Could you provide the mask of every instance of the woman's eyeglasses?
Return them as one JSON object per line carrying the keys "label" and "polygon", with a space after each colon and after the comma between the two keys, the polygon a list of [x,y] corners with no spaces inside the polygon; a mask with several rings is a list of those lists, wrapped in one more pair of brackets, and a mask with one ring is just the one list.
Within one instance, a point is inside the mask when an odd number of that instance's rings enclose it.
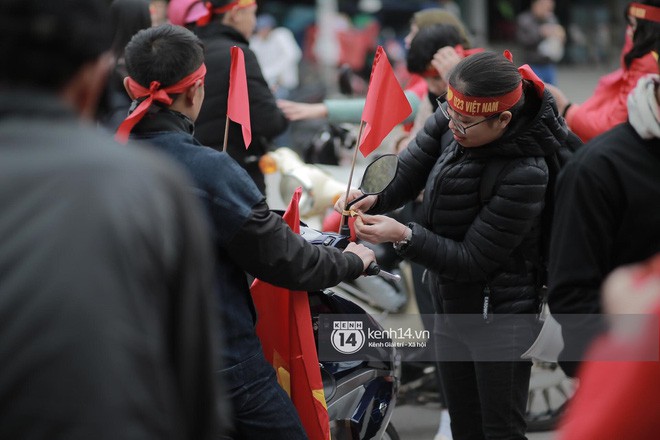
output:
{"label": "woman's eyeglasses", "polygon": [[494,114],[489,116],[482,120],[470,125],[466,126],[463,125],[457,120],[451,116],[449,114],[447,110],[443,105],[446,101],[446,93],[436,98],[438,106],[442,113],[447,119],[447,120],[452,121],[455,127],[456,131],[465,136],[468,129],[491,119],[493,119],[499,116],[499,113]]}

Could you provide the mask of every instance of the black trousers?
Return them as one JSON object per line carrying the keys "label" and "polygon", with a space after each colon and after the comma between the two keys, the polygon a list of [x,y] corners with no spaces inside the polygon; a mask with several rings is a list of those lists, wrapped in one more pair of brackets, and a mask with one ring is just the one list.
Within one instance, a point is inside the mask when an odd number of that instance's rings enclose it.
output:
{"label": "black trousers", "polygon": [[479,315],[468,316],[464,315],[454,316],[438,315],[434,332],[441,379],[443,385],[447,407],[451,418],[451,427],[454,440],[485,440],[501,439],[514,440],[525,439],[526,426],[525,415],[532,362],[520,359],[520,355],[531,345],[537,335],[538,327],[534,315],[524,316],[495,316],[489,324]]}

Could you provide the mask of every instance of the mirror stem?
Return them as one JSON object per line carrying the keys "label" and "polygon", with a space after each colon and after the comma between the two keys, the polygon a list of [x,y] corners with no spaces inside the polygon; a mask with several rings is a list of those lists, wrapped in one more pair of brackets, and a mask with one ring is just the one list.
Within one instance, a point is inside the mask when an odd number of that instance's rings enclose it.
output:
{"label": "mirror stem", "polygon": [[[342,222],[341,222],[339,234],[349,237],[351,236],[350,228],[348,222],[349,218],[349,214],[343,213],[342,216]],[[344,209],[344,212],[348,212],[353,204],[365,198],[369,194],[363,194],[362,196],[358,197],[351,201],[347,203]]]}

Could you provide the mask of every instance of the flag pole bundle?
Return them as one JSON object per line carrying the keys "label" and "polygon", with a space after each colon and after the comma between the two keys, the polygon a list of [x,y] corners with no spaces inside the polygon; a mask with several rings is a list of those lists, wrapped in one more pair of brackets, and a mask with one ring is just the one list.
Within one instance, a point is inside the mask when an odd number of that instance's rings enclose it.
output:
{"label": "flag pole bundle", "polygon": [[[357,158],[357,150],[361,152],[365,158],[372,152],[379,147],[384,138],[390,133],[393,128],[411,114],[412,108],[396,77],[382,46],[378,46],[374,59],[368,90],[362,116],[355,149],[348,181],[345,200],[348,200],[355,166]],[[344,223],[344,216],[341,217],[340,230]]]}
{"label": "flag pole bundle", "polygon": [[228,131],[230,119],[242,126],[242,132],[246,150],[251,142],[251,131],[249,101],[244,55],[243,50],[236,46],[231,46],[231,63],[229,79],[229,85],[227,105],[227,111],[223,143],[223,151],[226,152],[228,141]]}

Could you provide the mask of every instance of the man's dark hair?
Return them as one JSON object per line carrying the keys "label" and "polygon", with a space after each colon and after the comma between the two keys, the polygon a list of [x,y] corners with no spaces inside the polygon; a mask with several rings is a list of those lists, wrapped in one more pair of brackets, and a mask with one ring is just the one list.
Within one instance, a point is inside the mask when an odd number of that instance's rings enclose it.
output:
{"label": "man's dark hair", "polygon": [[462,43],[462,38],[459,32],[454,26],[447,24],[437,24],[420,29],[411,42],[407,57],[407,67],[410,72],[420,74],[425,72],[435,53],[441,48],[447,46],[455,46]]}
{"label": "man's dark hair", "polygon": [[197,69],[204,61],[204,50],[202,42],[194,33],[183,27],[169,24],[165,24],[160,26],[141,30],[130,40],[125,50],[125,59],[128,75],[144,87],[148,88],[152,81],[159,81],[162,87],[173,85]]}
{"label": "man's dark hair", "polygon": [[107,0],[62,0],[54,1],[32,0],[1,0],[0,5],[0,58],[3,62],[3,66],[0,70],[0,84],[5,87],[34,86],[56,90],[65,85],[83,65],[98,58],[101,54],[109,49],[111,44],[111,30]]}

